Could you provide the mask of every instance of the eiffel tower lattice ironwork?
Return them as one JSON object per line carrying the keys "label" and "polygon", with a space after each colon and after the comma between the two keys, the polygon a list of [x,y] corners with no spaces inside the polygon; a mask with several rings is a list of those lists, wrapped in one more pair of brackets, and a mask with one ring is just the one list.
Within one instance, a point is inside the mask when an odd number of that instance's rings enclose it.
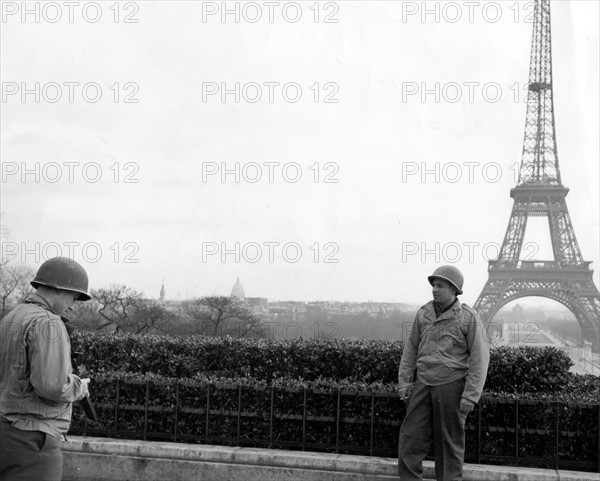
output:
{"label": "eiffel tower lattice ironwork", "polygon": [[[593,272],[590,268],[591,261],[584,261],[573,228],[565,199],[569,189],[562,185],[558,162],[554,117],[551,48],[550,0],[537,0],[535,6],[524,142],[518,184],[509,192],[514,202],[506,233],[497,260],[489,261],[488,280],[474,306],[485,324],[489,323],[502,306],[518,298],[530,296],[539,296],[555,300],[567,307],[576,317],[584,339],[590,341],[594,351],[598,352],[600,344],[600,294],[593,281]],[[545,216],[548,220],[554,261],[520,260],[528,216],[536,217]]]}

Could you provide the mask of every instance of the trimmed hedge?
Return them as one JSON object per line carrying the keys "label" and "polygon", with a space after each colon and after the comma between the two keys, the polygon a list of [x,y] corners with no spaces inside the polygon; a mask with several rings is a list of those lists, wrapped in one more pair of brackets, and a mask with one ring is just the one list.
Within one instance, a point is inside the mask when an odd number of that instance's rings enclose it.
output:
{"label": "trimmed hedge", "polygon": [[178,378],[192,378],[199,373],[214,374],[231,378],[248,376],[267,381],[282,377],[300,378],[308,380],[321,378],[344,379],[359,379],[365,382],[395,382],[402,348],[398,342],[299,339],[286,341],[271,341],[260,339],[217,338],[200,336],[176,337],[119,333],[102,334],[83,332],[76,335],[82,355],[79,362],[85,365],[91,372],[122,371],[149,373]]}
{"label": "trimmed hedge", "polygon": [[557,393],[563,391],[573,376],[569,371],[573,363],[565,352],[553,347],[546,347],[540,348],[527,346],[515,347],[503,346],[491,350],[486,390],[504,393]]}
{"label": "trimmed hedge", "polygon": [[[74,346],[83,353],[78,362],[85,365],[94,376],[115,371],[153,374],[169,378],[193,379],[202,374],[231,378],[250,377],[268,384],[279,378],[286,378],[313,381],[320,379],[355,381],[365,383],[393,384],[397,382],[398,368],[402,353],[402,342],[351,340],[304,340],[272,341],[257,339],[216,338],[199,336],[181,337],[168,337],[164,336],[81,332],[74,337]],[[500,347],[491,350],[489,370],[485,388],[486,392],[513,394],[535,393],[557,395],[561,393],[575,395],[580,402],[596,402],[600,397],[600,380],[579,381],[578,377],[568,372],[573,363],[564,352],[552,347],[537,348],[533,347]]]}

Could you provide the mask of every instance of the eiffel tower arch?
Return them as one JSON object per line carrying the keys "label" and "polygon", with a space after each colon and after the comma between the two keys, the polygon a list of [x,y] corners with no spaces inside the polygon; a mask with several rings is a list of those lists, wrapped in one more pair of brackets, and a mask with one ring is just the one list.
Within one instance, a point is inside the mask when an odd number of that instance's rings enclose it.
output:
{"label": "eiffel tower arch", "polygon": [[[551,48],[550,0],[536,0],[535,7],[530,66],[524,141],[518,183],[510,192],[514,202],[506,233],[497,259],[489,261],[487,281],[474,306],[485,324],[489,324],[497,312],[505,305],[518,298],[533,296],[549,298],[561,303],[573,313],[579,324],[584,339],[592,343],[593,350],[598,353],[600,345],[600,293],[594,283],[589,261],[584,261],[574,232],[566,202],[569,189],[562,185],[557,154],[553,99]],[[528,217],[547,217],[554,259],[540,261],[520,259]]]}

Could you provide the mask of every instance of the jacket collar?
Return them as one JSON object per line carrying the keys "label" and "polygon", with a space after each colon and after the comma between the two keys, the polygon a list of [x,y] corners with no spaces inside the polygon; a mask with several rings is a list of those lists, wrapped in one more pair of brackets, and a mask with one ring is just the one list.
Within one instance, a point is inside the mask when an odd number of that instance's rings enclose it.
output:
{"label": "jacket collar", "polygon": [[457,298],[452,307],[443,313],[438,317],[435,312],[434,302],[430,301],[426,306],[426,316],[434,322],[436,322],[447,319],[453,319],[458,317],[461,310],[461,304],[459,299]]}
{"label": "jacket collar", "polygon": [[30,294],[25,301],[25,303],[38,305],[43,308],[60,317],[67,329],[70,334],[74,328],[70,323],[70,320],[66,317],[59,314],[50,306],[50,304],[46,298],[36,292]]}
{"label": "jacket collar", "polygon": [[24,303],[34,304],[44,308],[44,309],[48,310],[54,314],[58,315],[53,309],[50,305],[49,301],[41,295],[35,292],[28,296]]}

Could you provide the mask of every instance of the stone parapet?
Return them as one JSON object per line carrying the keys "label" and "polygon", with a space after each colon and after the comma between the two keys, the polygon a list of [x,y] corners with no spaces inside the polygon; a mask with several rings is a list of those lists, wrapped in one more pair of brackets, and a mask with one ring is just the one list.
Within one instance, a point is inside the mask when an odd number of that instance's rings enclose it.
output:
{"label": "stone parapet", "polygon": [[[63,481],[256,481],[388,481],[397,479],[397,459],[308,452],[187,444],[69,436],[69,440],[63,445],[64,465]],[[488,465],[465,464],[463,481],[600,481],[600,474]],[[433,463],[426,460],[424,464],[425,479],[435,479]]]}

